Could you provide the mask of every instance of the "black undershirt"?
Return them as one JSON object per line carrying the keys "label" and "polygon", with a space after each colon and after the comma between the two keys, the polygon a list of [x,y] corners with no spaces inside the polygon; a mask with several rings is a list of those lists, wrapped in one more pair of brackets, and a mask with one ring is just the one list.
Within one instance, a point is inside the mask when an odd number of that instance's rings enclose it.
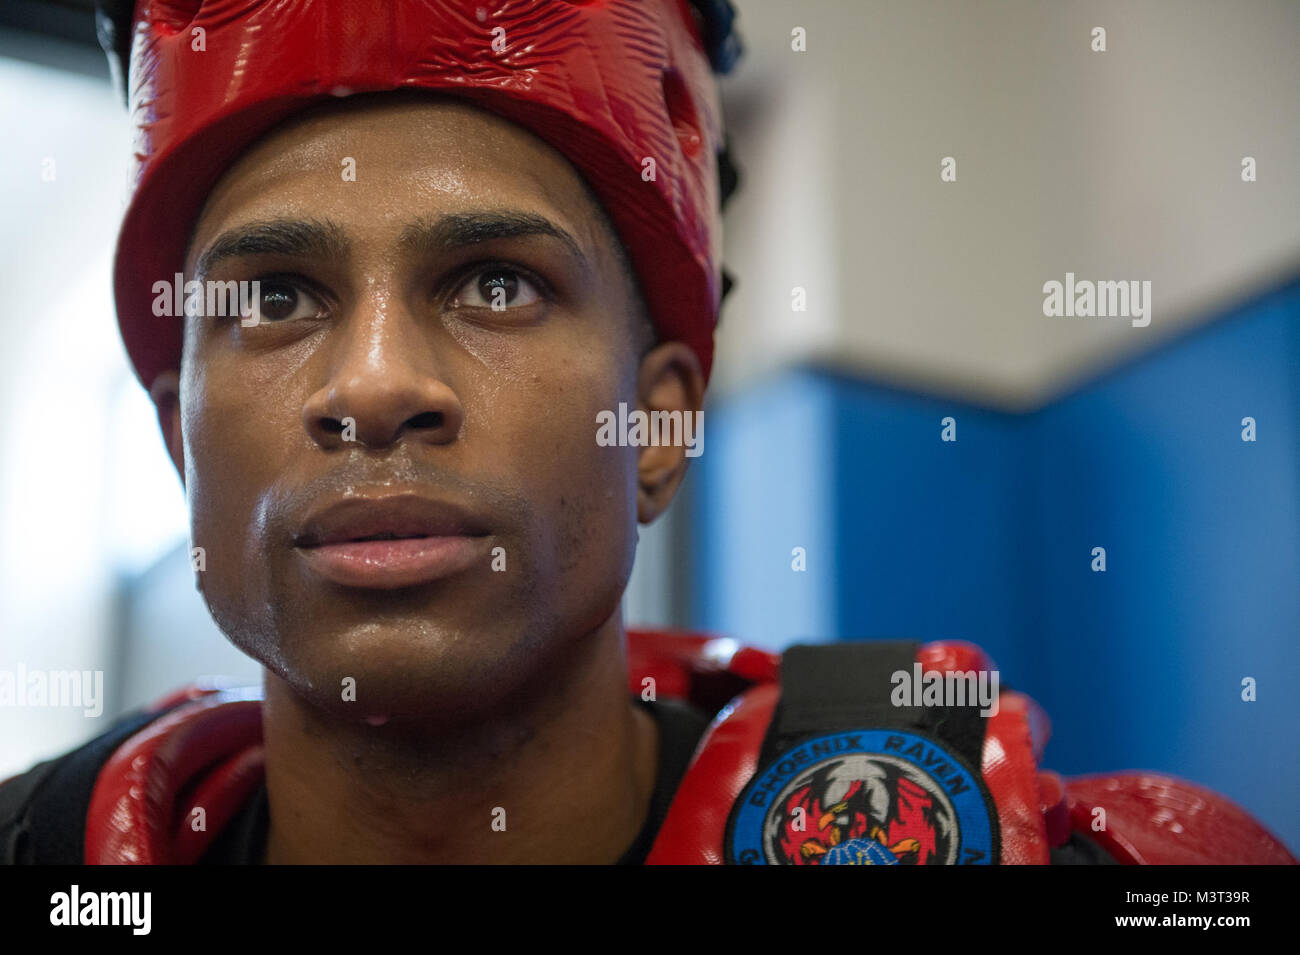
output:
{"label": "black undershirt", "polygon": [[[635,701],[644,706],[657,722],[660,732],[659,756],[655,784],[646,821],[633,843],[618,861],[619,866],[644,864],[695,749],[710,721],[702,711],[682,701],[666,700],[650,703],[635,697]],[[270,818],[266,786],[264,780],[245,805],[216,838],[200,860],[204,865],[231,865],[258,864],[264,857]]]}

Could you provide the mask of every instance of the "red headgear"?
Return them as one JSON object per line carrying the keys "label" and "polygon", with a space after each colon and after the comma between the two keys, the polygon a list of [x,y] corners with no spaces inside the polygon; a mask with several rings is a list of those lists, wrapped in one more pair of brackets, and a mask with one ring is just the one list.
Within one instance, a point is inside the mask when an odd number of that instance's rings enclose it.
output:
{"label": "red headgear", "polygon": [[718,152],[723,143],[720,105],[700,24],[684,0],[139,0],[133,12],[128,97],[137,129],[135,188],[119,234],[114,279],[120,330],[138,375],[147,388],[159,372],[180,366],[182,329],[178,318],[153,316],[154,283],[182,271],[186,243],[210,189],[243,150],[280,121],[314,103],[354,93],[418,87],[456,94],[529,130],[558,150],[587,178],[622,239],[661,337],[688,342],[709,374],[721,290]]}

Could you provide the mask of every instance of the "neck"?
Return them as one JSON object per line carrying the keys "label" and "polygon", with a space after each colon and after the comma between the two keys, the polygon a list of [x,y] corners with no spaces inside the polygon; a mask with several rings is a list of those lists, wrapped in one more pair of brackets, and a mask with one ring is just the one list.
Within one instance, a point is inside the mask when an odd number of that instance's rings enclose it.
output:
{"label": "neck", "polygon": [[461,863],[613,863],[629,848],[646,820],[655,780],[659,745],[656,723],[629,695],[622,618],[617,610],[603,626],[570,644],[548,670],[474,719],[422,732],[348,721],[310,705],[277,676],[266,671],[263,723],[270,824],[265,862],[276,864]]}

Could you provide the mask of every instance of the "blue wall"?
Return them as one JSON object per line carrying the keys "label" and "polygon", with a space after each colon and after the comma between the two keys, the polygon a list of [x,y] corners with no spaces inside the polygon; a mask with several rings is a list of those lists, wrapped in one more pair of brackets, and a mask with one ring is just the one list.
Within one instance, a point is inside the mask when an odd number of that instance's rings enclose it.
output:
{"label": "blue wall", "polygon": [[[774,382],[737,402],[718,416],[710,409],[704,414],[705,449],[688,470],[689,504],[697,514],[691,525],[701,529],[692,542],[694,626],[741,637],[746,642],[777,649],[793,642],[816,642],[837,631],[836,548],[839,531],[835,524],[833,495],[836,395],[811,376],[795,375]],[[807,573],[792,573],[792,552],[797,547],[805,549]]]}
{"label": "blue wall", "polygon": [[[693,625],[772,647],[814,639],[971,639],[997,660],[1004,682],[1033,695],[1048,710],[1055,727],[1045,763],[1065,773],[1145,768],[1173,773],[1220,790],[1252,811],[1294,849],[1300,848],[1300,307],[1300,282],[1296,282],[1084,385],[1030,415],[1012,415],[878,386],[813,369],[793,370],[706,413],[708,442],[692,482],[695,539]],[[791,546],[808,547],[807,572],[791,571]],[[940,442],[940,418],[957,419],[957,442]],[[1241,418],[1256,418],[1258,441],[1241,441]],[[1257,702],[1241,701],[1241,679],[1257,680]],[[1090,570],[1094,546],[1106,548],[1107,572]]]}

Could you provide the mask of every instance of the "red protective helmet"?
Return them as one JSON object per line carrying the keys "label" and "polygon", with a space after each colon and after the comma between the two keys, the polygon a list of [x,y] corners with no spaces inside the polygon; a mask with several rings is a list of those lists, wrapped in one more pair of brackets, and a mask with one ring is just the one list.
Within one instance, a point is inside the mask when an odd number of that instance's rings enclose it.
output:
{"label": "red protective helmet", "polygon": [[722,293],[720,195],[734,186],[734,172],[725,156],[721,111],[712,69],[725,73],[739,52],[726,0],[581,0],[142,0],[99,15],[100,40],[111,54],[129,55],[128,99],[137,131],[135,183],[119,236],[113,273],[120,330],[138,376],[147,388],[161,371],[179,367],[183,331],[178,319],[153,315],[154,283],[182,271],[186,244],[203,204],[219,177],[248,146],[284,119],[318,102],[357,93],[420,87],[458,95],[533,132],[566,157],[588,179],[624,243],[660,336],[686,342],[697,352],[707,377]]}

